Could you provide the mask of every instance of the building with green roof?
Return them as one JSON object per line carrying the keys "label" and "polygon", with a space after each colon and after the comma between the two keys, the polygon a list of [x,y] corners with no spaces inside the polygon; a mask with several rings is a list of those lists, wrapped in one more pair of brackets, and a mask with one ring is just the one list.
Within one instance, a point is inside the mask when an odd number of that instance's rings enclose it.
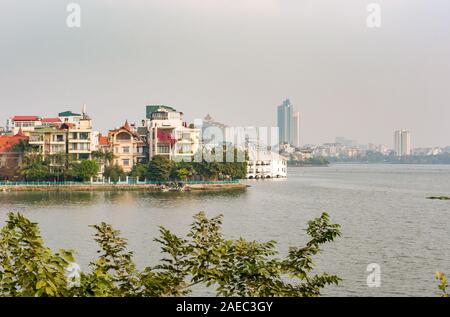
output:
{"label": "building with green roof", "polygon": [[155,112],[160,111],[158,110],[163,109],[169,111],[175,111],[173,112],[177,111],[172,107],[164,105],[147,105],[146,108],[146,117],[147,119],[151,119],[152,113]]}
{"label": "building with green roof", "polygon": [[62,112],[58,114],[58,117],[82,117],[82,115],[80,114],[75,113],[71,111],[64,111],[66,112]]}

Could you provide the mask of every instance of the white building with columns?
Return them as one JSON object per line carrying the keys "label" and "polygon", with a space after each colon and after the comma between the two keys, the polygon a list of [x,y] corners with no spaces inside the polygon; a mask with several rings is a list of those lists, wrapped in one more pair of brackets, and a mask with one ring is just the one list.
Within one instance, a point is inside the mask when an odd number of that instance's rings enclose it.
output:
{"label": "white building with columns", "polygon": [[247,166],[247,179],[283,178],[287,177],[287,159],[279,154],[275,152],[270,151],[254,150],[249,150],[248,154],[249,158]]}

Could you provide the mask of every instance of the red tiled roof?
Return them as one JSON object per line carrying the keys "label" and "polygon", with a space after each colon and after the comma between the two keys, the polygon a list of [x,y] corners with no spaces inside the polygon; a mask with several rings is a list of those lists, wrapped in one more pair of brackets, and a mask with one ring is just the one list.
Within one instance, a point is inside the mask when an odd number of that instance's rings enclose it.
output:
{"label": "red tiled roof", "polygon": [[106,146],[110,145],[109,144],[109,142],[108,137],[102,136],[100,134],[99,139],[99,145]]}
{"label": "red tiled roof", "polygon": [[42,118],[42,120],[41,121],[45,123],[60,123],[62,122],[60,118]]}
{"label": "red tiled roof", "polygon": [[126,120],[123,126],[119,128],[112,130],[109,131],[109,135],[116,133],[122,130],[124,130],[128,132],[134,136],[135,137],[139,138],[139,136],[136,132],[132,130],[128,122],[128,120]]}
{"label": "red tiled roof", "polygon": [[35,121],[39,120],[39,117],[37,116],[14,116],[12,120],[15,121]]}
{"label": "red tiled roof", "polygon": [[19,135],[11,136],[0,136],[0,153],[11,152],[14,146],[19,143],[20,140],[24,140],[28,139],[28,138],[24,136],[17,134]]}

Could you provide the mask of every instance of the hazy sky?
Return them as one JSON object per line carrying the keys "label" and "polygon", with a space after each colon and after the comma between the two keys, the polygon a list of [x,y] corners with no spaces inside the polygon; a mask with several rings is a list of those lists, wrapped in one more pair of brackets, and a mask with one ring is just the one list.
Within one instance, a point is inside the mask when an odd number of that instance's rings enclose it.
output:
{"label": "hazy sky", "polygon": [[[127,120],[138,122],[145,116],[145,104],[168,104],[185,113],[187,119],[202,118],[207,112],[220,121],[237,126],[274,126],[276,122],[276,106],[288,96],[301,112],[301,143],[319,143],[333,141],[336,136],[343,136],[365,142],[383,143],[392,146],[395,128],[410,128],[414,147],[450,145],[450,0],[309,0],[81,0],[75,1],[53,0],[0,0],[0,124],[13,115],[53,115],[68,109],[80,111],[82,103],[86,103],[96,129],[103,133]],[[66,26],[66,7],[71,1],[81,4],[81,29],[71,29]],[[367,7],[370,2],[378,2],[382,9],[381,29],[367,28]]]}

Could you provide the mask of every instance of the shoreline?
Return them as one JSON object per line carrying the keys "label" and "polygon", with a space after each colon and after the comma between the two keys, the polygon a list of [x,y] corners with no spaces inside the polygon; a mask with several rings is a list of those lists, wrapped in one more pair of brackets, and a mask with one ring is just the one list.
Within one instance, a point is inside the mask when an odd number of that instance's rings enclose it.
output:
{"label": "shoreline", "polygon": [[335,161],[337,162],[330,162],[330,165],[381,165],[441,165],[446,166],[450,165],[450,163],[436,163],[416,162],[362,162],[364,161],[358,162],[339,162]]}
{"label": "shoreline", "polygon": [[[0,185],[0,192],[33,192],[41,191],[62,192],[66,192],[70,191],[77,192],[104,191],[136,191],[159,192],[163,192],[158,185],[153,184],[137,185],[96,185],[90,185],[85,185],[6,185]],[[239,183],[234,184],[196,184],[188,185],[189,190],[181,191],[175,191],[178,192],[203,191],[210,191],[238,189],[246,189],[247,185]]]}

